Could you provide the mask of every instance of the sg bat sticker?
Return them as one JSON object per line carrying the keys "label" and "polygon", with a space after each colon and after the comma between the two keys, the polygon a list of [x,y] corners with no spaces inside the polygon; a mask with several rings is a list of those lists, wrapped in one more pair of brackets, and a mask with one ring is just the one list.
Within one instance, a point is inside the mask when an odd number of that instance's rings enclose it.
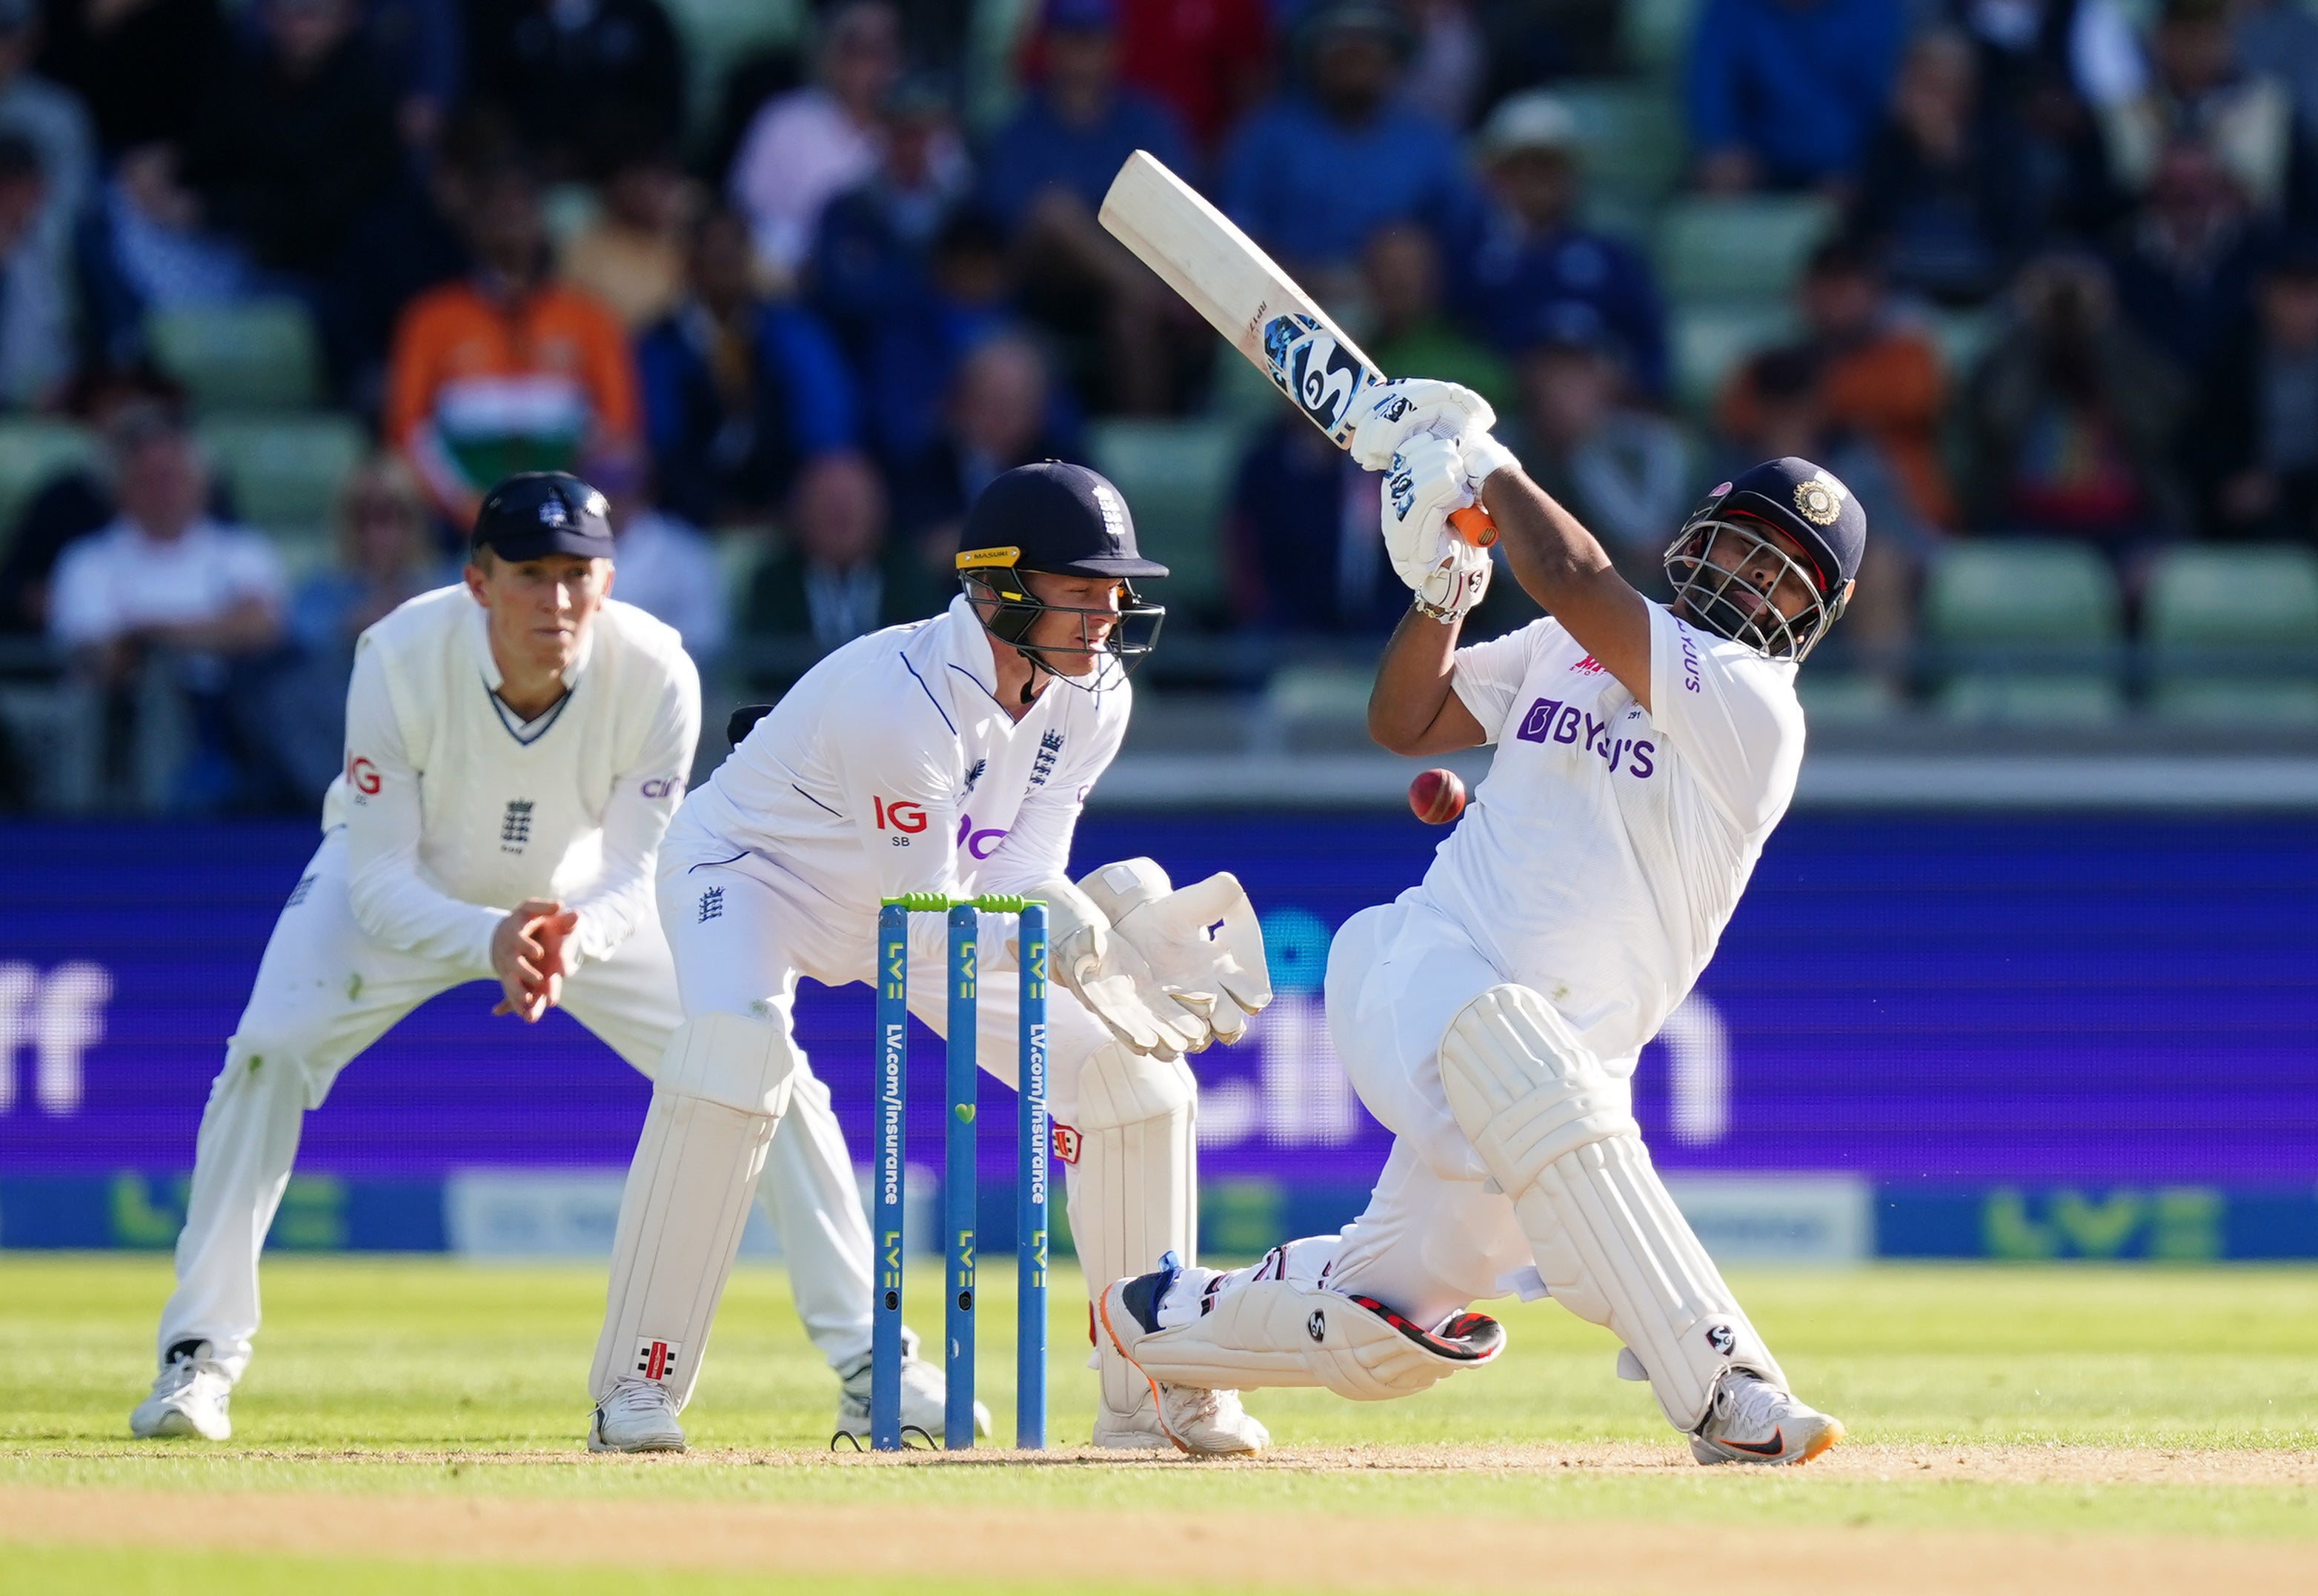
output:
{"label": "sg bat sticker", "polygon": [[1341,445],[1352,402],[1363,387],[1378,380],[1378,374],[1311,317],[1290,313],[1273,317],[1264,327],[1263,339],[1271,379],[1321,430]]}

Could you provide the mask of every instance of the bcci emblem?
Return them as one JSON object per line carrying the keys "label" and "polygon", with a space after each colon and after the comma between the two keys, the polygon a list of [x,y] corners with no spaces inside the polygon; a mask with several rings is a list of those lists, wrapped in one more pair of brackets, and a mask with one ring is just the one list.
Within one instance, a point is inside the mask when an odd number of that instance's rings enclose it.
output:
{"label": "bcci emblem", "polygon": [[1719,1323],[1710,1326],[1705,1332],[1705,1338],[1711,1349],[1718,1355],[1726,1358],[1731,1356],[1735,1349],[1735,1332],[1730,1325]]}
{"label": "bcci emblem", "polygon": [[1822,473],[1796,486],[1794,496],[1797,510],[1815,525],[1827,526],[1833,525],[1839,516],[1843,490],[1840,484]]}

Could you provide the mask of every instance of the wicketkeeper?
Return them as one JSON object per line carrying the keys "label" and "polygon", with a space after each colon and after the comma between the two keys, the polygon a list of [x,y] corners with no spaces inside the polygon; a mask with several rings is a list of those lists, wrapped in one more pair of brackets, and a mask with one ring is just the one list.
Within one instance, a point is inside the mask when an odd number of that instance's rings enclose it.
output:
{"label": "wicketkeeper", "polygon": [[[1771,460],[1716,488],[1665,551],[1673,603],[1653,604],[1622,580],[1600,544],[1488,435],[1493,417],[1478,397],[1448,383],[1386,383],[1363,406],[1352,453],[1386,475],[1385,537],[1395,566],[1417,596],[1379,665],[1370,723],[1388,749],[1415,756],[1495,743],[1493,768],[1419,886],[1351,918],[1334,938],[1324,990],[1332,1037],[1360,1098],[1396,1140],[1365,1212],[1339,1234],[1286,1242],[1253,1268],[1221,1274],[1179,1260],[1111,1287],[1100,1300],[1109,1340],[1155,1381],[1237,1386],[1321,1385],[1360,1400],[1404,1395],[1495,1358],[1503,1331],[1469,1304],[1510,1294],[1546,1295],[1619,1337],[1621,1375],[1647,1382],[1702,1464],[1804,1462],[1837,1442],[1842,1425],[1803,1404],[1657,1176],[1631,1109],[1636,1057],[1704,968],[1795,784],[1804,739],[1795,670],[1846,607],[1865,542],[1864,515],[1843,483],[1806,460]],[[1512,574],[1550,615],[1501,639],[1459,648],[1459,627],[1488,583],[1489,559],[1447,532],[1445,516],[1478,498],[1497,525]]]}
{"label": "wicketkeeper", "polygon": [[[964,590],[939,617],[859,638],[821,661],[754,729],[673,820],[659,861],[659,901],[685,1014],[660,1073],[623,1202],[602,1334],[591,1376],[591,1449],[681,1449],[680,1423],[767,1148],[786,1134],[805,1073],[791,1026],[797,978],[835,985],[873,979],[879,900],[905,893],[1011,893],[1047,900],[1050,915],[1049,1102],[1074,1243],[1092,1283],[1152,1268],[1164,1254],[1190,1257],[1195,1226],[1194,1081],[1181,1054],[1238,1035],[1270,996],[1257,922],[1236,881],[1226,874],[1178,892],[1148,859],[1105,865],[1074,887],[1065,872],[1083,800],[1118,750],[1130,712],[1127,670],[1149,650],[1163,613],[1131,587],[1166,569],[1137,554],[1129,511],[1112,484],[1085,468],[1048,462],[1004,472],[985,489],[966,517],[957,562]],[[1253,1451],[1268,1439],[1226,1391],[1152,1385],[1104,1349],[1096,1444],[1157,1448],[1185,1434],[1210,1452]],[[1005,925],[993,921],[979,953],[979,1062],[1011,1086],[1016,1063],[1017,982]],[[913,916],[909,1009],[939,1033],[947,1027],[942,917]],[[867,1349],[871,1236],[851,1191],[821,1215],[846,1242]],[[903,1421],[940,1439],[944,1407],[933,1368],[913,1359],[903,1369]],[[841,1429],[867,1435],[867,1384]]]}

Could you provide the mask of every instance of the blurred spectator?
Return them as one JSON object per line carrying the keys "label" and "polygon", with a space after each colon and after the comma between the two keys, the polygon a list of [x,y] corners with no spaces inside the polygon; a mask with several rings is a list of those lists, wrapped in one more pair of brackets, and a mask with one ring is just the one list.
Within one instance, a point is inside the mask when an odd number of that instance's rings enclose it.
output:
{"label": "blurred spectator", "polygon": [[49,0],[44,12],[44,37],[36,65],[45,76],[77,93],[91,112],[103,150],[109,157],[145,144],[180,140],[190,129],[204,86],[202,70],[212,58],[222,31],[219,0]]}
{"label": "blurred spectator", "polygon": [[1304,88],[1280,98],[1253,116],[1234,139],[1224,166],[1222,207],[1325,303],[1346,291],[1361,249],[1377,229],[1396,221],[1419,220],[1444,239],[1459,236],[1469,224],[1476,201],[1454,139],[1444,128],[1394,100],[1410,41],[1399,13],[1379,0],[1329,0],[1303,27]]}
{"label": "blurred spectator", "polygon": [[[44,633],[48,629],[49,587],[56,563],[68,545],[103,528],[117,513],[111,483],[101,464],[67,466],[38,484],[22,507],[0,561],[0,633]],[[162,408],[172,412],[183,405],[184,393],[173,381],[148,367],[95,367],[76,376],[63,394],[63,413],[100,435],[108,434],[116,417],[132,408]],[[212,503],[212,518],[220,518],[220,507]]]}
{"label": "blurred spectator", "polygon": [[2115,207],[2098,120],[2143,93],[2149,75],[2140,42],[2119,0],[1948,0],[1954,22],[1975,45],[1981,100],[2011,144],[2010,155],[2037,227],[2082,232],[2106,225]]}
{"label": "blurred spectator", "polygon": [[2256,321],[2231,345],[2207,381],[2188,429],[2185,453],[2197,487],[2205,526],[2213,535],[2232,539],[2318,542],[2318,238],[2297,238],[2268,264],[2259,282]]}
{"label": "blurred spectator", "polygon": [[808,643],[814,653],[826,652],[876,629],[923,618],[937,612],[948,597],[912,549],[887,537],[887,498],[873,465],[860,453],[848,452],[822,456],[798,478],[789,513],[786,545],[758,569],[750,583],[741,622],[741,635],[752,641]]}
{"label": "blurred spectator", "polygon": [[2009,324],[1974,373],[1963,404],[1969,464],[1963,479],[1975,493],[1971,524],[1985,528],[2092,540],[2122,553],[2182,530],[2188,523],[2187,495],[2171,464],[2184,395],[2178,377],[2118,318],[2109,280],[2096,261],[2058,254],[2028,264],[2015,282]]}
{"label": "blurred spectator", "polygon": [[1477,390],[1503,414],[1512,409],[1513,381],[1504,360],[1453,327],[1443,314],[1441,251],[1433,238],[1421,228],[1404,224],[1385,228],[1371,237],[1362,255],[1367,306],[1373,320],[1362,345],[1382,370],[1459,382]]}
{"label": "blurred spectator", "polygon": [[931,443],[939,424],[944,397],[966,353],[986,338],[1017,327],[1010,300],[1011,282],[1004,236],[986,213],[969,206],[954,211],[928,245],[923,260],[880,225],[875,207],[853,204],[859,191],[832,205],[825,216],[814,268],[815,305],[836,328],[852,369],[860,374],[866,433],[881,460],[906,462]]}
{"label": "blurred spectator", "polygon": [[1575,225],[1579,184],[1577,129],[1565,103],[1541,90],[1514,95],[1493,111],[1476,142],[1489,202],[1478,229],[1455,252],[1462,276],[1455,298],[1469,327],[1495,349],[1519,348],[1546,337],[1571,303],[1587,308],[1609,335],[1631,383],[1647,398],[1664,399],[1667,371],[1665,317],[1649,265],[1641,254],[1623,242]]}
{"label": "blurred spectator", "polygon": [[688,211],[694,195],[671,145],[642,138],[613,157],[601,187],[602,210],[562,250],[558,271],[566,281],[606,304],[632,333],[650,326],[669,313],[684,295]]}
{"label": "blurred spectator", "polygon": [[1625,42],[1625,14],[1632,0],[1481,0],[1478,9],[1484,40],[1485,102],[1493,103],[1542,83],[1568,77],[1613,77],[1631,70]]}
{"label": "blurred spectator", "polygon": [[858,435],[853,381],[830,336],[815,316],[791,299],[767,299],[757,289],[747,224],[737,212],[719,206],[699,220],[692,232],[687,300],[641,339],[636,354],[646,426],[663,506],[698,526],[765,518],[786,494],[800,465],[813,455],[851,446]]}
{"label": "blurred spectator", "polygon": [[455,579],[455,572],[433,544],[424,492],[405,462],[383,452],[361,464],[342,483],[337,500],[337,564],[304,578],[292,591],[287,612],[288,634],[304,651],[344,654],[350,669],[352,644],[362,632],[411,597]]}
{"label": "blurred spectator", "polygon": [[1909,45],[1895,85],[1889,115],[1867,148],[1850,224],[1855,233],[1880,253],[1893,285],[1953,306],[1980,303],[1999,290],[2033,240],[2037,220],[2016,130],[1979,96],[1977,62],[1970,41],[1961,33],[1942,30],[1920,35]]}
{"label": "blurred spectator", "polygon": [[1037,345],[1018,335],[1000,335],[982,343],[962,361],[946,399],[942,428],[932,443],[902,468],[894,480],[894,523],[914,546],[931,551],[950,542],[967,506],[995,476],[1020,464],[1049,458],[1074,458],[1071,444],[1055,428],[1050,372]]}
{"label": "blurred spectator", "polygon": [[1222,537],[1235,618],[1241,626],[1274,634],[1313,636],[1372,636],[1388,632],[1408,610],[1408,592],[1393,571],[1378,534],[1379,478],[1362,471],[1299,416],[1283,415],[1260,433],[1239,462],[1224,517]]}
{"label": "blurred spectator", "polygon": [[807,256],[822,209],[832,197],[873,175],[885,139],[880,110],[902,67],[897,13],[888,0],[842,0],[820,23],[815,84],[776,97],[759,111],[745,134],[730,176],[732,198],[751,222],[758,252],[786,273],[794,273]]}
{"label": "blurred spectator", "polygon": [[1677,429],[1663,417],[1621,403],[1622,378],[1614,348],[1599,324],[1576,326],[1524,354],[1520,362],[1519,453],[1529,474],[1601,539],[1622,571],[1647,592],[1662,587],[1661,555],[1678,528],[1692,495],[1686,448]]}
{"label": "blurred spectator", "polygon": [[1189,165],[1182,133],[1164,105],[1119,82],[1115,0],[1047,0],[1040,83],[989,147],[984,185],[987,204],[1012,237],[1031,313],[1101,349],[1097,399],[1118,409],[1144,414],[1163,413],[1172,398],[1174,357],[1166,337],[1175,303],[1169,290],[1100,226],[1095,213],[1123,162],[1139,148],[1181,172]]}
{"label": "blurred spectator", "polygon": [[41,39],[38,0],[0,0],[0,132],[18,133],[36,146],[47,181],[47,198],[39,226],[44,245],[62,256],[69,252],[74,227],[92,200],[96,178],[94,130],[86,109],[76,95],[31,69]]}
{"label": "blurred spectator", "polygon": [[234,235],[261,267],[297,276],[313,291],[337,269],[357,222],[399,178],[401,160],[391,94],[359,31],[355,0],[259,0],[256,31],[229,38],[206,79],[206,92],[184,146],[183,182],[202,200],[206,221]]}
{"label": "blurred spectator", "polygon": [[143,317],[148,310],[235,301],[256,291],[257,277],[246,251],[237,240],[210,229],[200,196],[182,181],[180,149],[175,143],[144,144],[118,157],[84,245],[90,308],[105,318],[109,328],[103,345],[113,359],[130,358],[141,346]]}
{"label": "blurred spectator", "polygon": [[1401,102],[1452,130],[1460,132],[1469,126],[1486,73],[1484,40],[1479,22],[1470,0],[1400,0],[1415,43],[1400,89]]}
{"label": "blurred spectator", "polygon": [[473,94],[503,108],[549,176],[560,180],[580,177],[594,165],[589,132],[602,120],[620,121],[646,129],[656,142],[672,145],[683,135],[684,63],[680,42],[658,0],[468,0]]}
{"label": "blurred spectator", "polygon": [[503,116],[487,107],[469,107],[453,117],[441,131],[434,158],[423,163],[358,222],[336,287],[334,312],[324,323],[334,371],[350,406],[368,415],[382,412],[386,360],[403,309],[422,291],[462,276],[472,266],[457,218],[474,179],[516,159],[516,138]]}
{"label": "blurred spectator", "polygon": [[2192,139],[2171,145],[2160,157],[2143,203],[2122,228],[2110,256],[2116,297],[2124,316],[2147,344],[2171,358],[2193,384],[2243,320],[2250,304],[2255,244],[2250,234],[2243,202],[2211,149]]}
{"label": "blurred spectator", "polygon": [[408,145],[418,148],[432,148],[463,95],[465,83],[467,48],[463,0],[368,0],[364,7],[364,36],[373,61],[395,99],[398,131]]}
{"label": "blurred spectator", "polygon": [[2228,17],[2228,0],[2166,0],[2152,40],[2152,74],[2143,93],[2107,109],[2102,121],[2113,175],[2128,193],[2154,187],[2167,150],[2184,141],[2201,141],[2213,150],[2228,176],[2255,210],[2272,212],[2287,202],[2289,179],[2304,186],[2290,94],[2283,83],[2238,67]]}
{"label": "blurred spectator", "polygon": [[1842,186],[1855,176],[1867,141],[1884,112],[1905,32],[1905,9],[1889,0],[1709,0],[1695,25],[1686,72],[1685,100],[1698,183],[1711,193],[1734,193],[1759,187]]}
{"label": "blurred spectator", "polygon": [[476,266],[468,277],[421,294],[405,311],[397,328],[387,387],[383,430],[421,476],[436,510],[454,530],[470,526],[483,489],[516,470],[569,469],[587,448],[634,441],[639,421],[635,375],[626,341],[615,318],[597,300],[549,279],[547,248],[535,183],[527,169],[510,161],[463,176],[461,222]]}
{"label": "blurred spectator", "polygon": [[627,449],[599,455],[585,463],[584,479],[606,495],[615,542],[615,596],[645,611],[677,630],[687,652],[704,668],[714,664],[726,642],[728,596],[714,544],[698,528],[655,507],[650,466],[640,450]]}
{"label": "blurred spectator", "polygon": [[[143,801],[191,809],[215,809],[240,795],[245,784],[242,747],[232,728],[229,679],[237,668],[271,652],[281,639],[283,575],[272,546],[256,533],[203,515],[208,486],[198,452],[176,418],[163,406],[131,407],[115,417],[108,436],[120,513],[104,529],[69,546],[57,564],[49,621],[51,640],[70,651],[76,669],[100,689],[105,702],[104,770],[116,791],[131,776]],[[163,703],[185,705],[186,736],[174,737]],[[155,691],[165,681],[183,696]]]}
{"label": "blurred spectator", "polygon": [[38,148],[21,133],[0,130],[0,404],[13,408],[47,404],[72,369],[72,292],[66,257],[49,246],[40,230],[49,191]]}
{"label": "blurred spectator", "polygon": [[1875,439],[1831,415],[1822,363],[1808,346],[1773,351],[1750,361],[1745,373],[1750,401],[1724,438],[1715,475],[1726,479],[1765,459],[1800,455],[1823,466],[1846,485],[1876,530],[1861,569],[1838,653],[1864,662],[1899,686],[1904,683],[1917,588],[1941,541],[1940,530],[1923,519],[1888,453]]}
{"label": "blurred spectator", "polygon": [[[1806,336],[1796,352],[1812,372],[1826,425],[1853,432],[1882,451],[1917,518],[1936,526],[1953,526],[1956,518],[1953,495],[1938,454],[1938,432],[1946,394],[1937,346],[1920,330],[1900,320],[1891,304],[1873,256],[1855,245],[1838,241],[1821,246],[1811,258],[1798,291]],[[1761,430],[1756,363],[1749,363],[1728,382],[1718,407],[1719,424],[1730,435],[1745,437]]]}
{"label": "blurred spectator", "polygon": [[1202,150],[1213,151],[1271,85],[1271,12],[1263,0],[1119,0],[1119,68],[1124,80],[1170,105]]}
{"label": "blurred spectator", "polygon": [[2300,0],[2237,0],[2232,8],[2236,59],[2242,68],[2276,78],[2288,89],[2305,139],[2318,134],[2318,15]]}

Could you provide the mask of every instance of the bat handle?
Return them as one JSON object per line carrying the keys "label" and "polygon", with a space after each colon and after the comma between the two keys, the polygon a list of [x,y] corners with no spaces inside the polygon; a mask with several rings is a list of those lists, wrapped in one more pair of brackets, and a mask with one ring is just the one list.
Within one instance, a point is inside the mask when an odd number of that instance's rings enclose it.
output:
{"label": "bat handle", "polygon": [[1449,519],[1451,525],[1461,539],[1474,547],[1487,549],[1495,544],[1499,536],[1498,529],[1485,509],[1477,504],[1451,513]]}

